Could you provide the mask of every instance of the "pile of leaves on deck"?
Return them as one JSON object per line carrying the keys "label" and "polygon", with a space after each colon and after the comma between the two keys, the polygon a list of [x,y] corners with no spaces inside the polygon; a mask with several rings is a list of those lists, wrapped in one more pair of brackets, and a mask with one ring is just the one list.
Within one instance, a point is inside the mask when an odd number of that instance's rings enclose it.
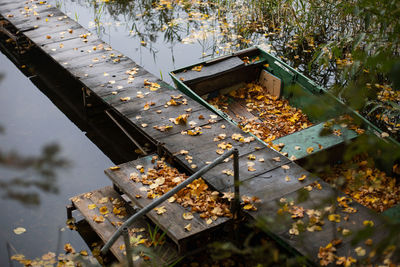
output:
{"label": "pile of leaves on deck", "polygon": [[[396,178],[388,176],[387,174],[374,166],[373,159],[362,156],[358,156],[351,161],[336,165],[332,169],[331,173],[324,174],[321,178],[330,183],[335,185],[345,193],[350,196],[356,201],[365,206],[378,212],[382,212],[392,207],[400,202],[400,185]],[[399,168],[397,164],[393,166],[393,172],[399,172]]]}
{"label": "pile of leaves on deck", "polygon": [[[212,191],[202,178],[200,178],[195,180],[177,193],[167,200],[171,203],[175,202],[186,208],[189,208],[191,212],[189,212],[182,214],[183,218],[190,221],[193,217],[192,212],[199,213],[200,218],[205,219],[207,224],[210,224],[221,216],[230,217],[232,216],[227,202],[223,200],[218,191]],[[180,173],[177,169],[170,166],[162,160],[158,160],[153,168],[148,169],[145,174],[143,166],[139,165],[138,164],[137,169],[144,174],[132,173],[131,178],[134,182],[149,186],[144,189],[147,193],[147,198],[151,199],[158,198],[175,187],[189,177],[185,173]],[[159,215],[168,212],[163,205],[155,209]],[[187,224],[185,228],[187,231],[191,231],[191,224]]]}
{"label": "pile of leaves on deck", "polygon": [[266,89],[262,86],[256,83],[248,83],[246,86],[232,91],[227,95],[220,95],[210,100],[209,103],[215,106],[223,111],[229,109],[230,102],[234,101],[243,103],[248,111],[255,116],[251,118],[241,116],[237,116],[233,119],[237,121],[239,125],[244,131],[252,133],[267,143],[284,136],[306,128],[313,124],[308,119],[307,115],[303,113],[301,109],[291,106],[288,100],[284,99],[278,99],[278,97],[266,93]]}

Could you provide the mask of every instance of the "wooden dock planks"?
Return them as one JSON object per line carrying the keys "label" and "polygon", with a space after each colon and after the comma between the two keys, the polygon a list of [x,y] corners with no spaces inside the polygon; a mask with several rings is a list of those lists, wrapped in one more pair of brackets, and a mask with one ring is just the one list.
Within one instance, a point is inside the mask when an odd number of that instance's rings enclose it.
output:
{"label": "wooden dock planks", "polygon": [[[165,207],[166,212],[160,215],[154,210],[148,213],[147,216],[166,233],[179,247],[184,249],[187,241],[188,243],[192,237],[201,234],[205,234],[218,228],[230,219],[226,217],[219,217],[210,224],[207,224],[205,220],[199,217],[199,213],[193,213],[194,218],[190,220],[184,219],[183,214],[192,211],[176,203],[171,203],[167,201],[160,205]],[[120,169],[116,170],[107,169],[105,172],[113,182],[116,185],[140,208],[144,207],[154,200],[147,198],[147,192],[143,189],[149,187],[147,186],[133,181],[130,177],[131,173],[135,173],[139,176],[143,174],[137,168],[137,166],[142,166],[146,171],[150,168],[154,167],[155,163],[152,163],[152,155],[130,162],[119,165]],[[191,224],[192,227],[190,231],[186,230],[184,226]]]}
{"label": "wooden dock planks", "polygon": [[[254,218],[276,218],[281,198],[296,199],[304,193],[305,187],[316,181],[322,185],[322,190],[313,188],[308,194],[308,199],[301,203],[306,208],[312,208],[323,203],[322,199],[331,196],[336,196],[337,192],[318,178],[312,178],[310,174],[300,167],[257,141],[247,142],[239,142],[232,139],[232,134],[240,132],[245,138],[251,136],[218,117],[209,122],[211,112],[185,95],[186,105],[170,106],[166,103],[174,97],[181,94],[132,61],[113,49],[56,9],[46,4],[40,4],[37,0],[17,1],[0,1],[0,13],[15,26],[21,30],[33,42],[57,63],[69,72],[97,97],[154,143],[162,143],[164,148],[192,173],[220,155],[216,153],[219,143],[226,142],[240,150],[240,173],[242,194],[259,197],[262,201],[256,205],[259,210],[248,213]],[[328,244],[330,236],[338,236],[337,223],[326,223],[321,231],[303,233],[298,236],[288,234],[295,220],[289,218],[278,223],[266,223],[267,231],[299,252],[310,257],[314,262],[318,262],[318,247]],[[169,206],[166,202],[167,208],[176,213],[176,217],[163,217],[152,212],[149,217],[164,229],[174,241],[178,243],[192,236],[224,223],[224,218],[209,227],[196,217],[193,232],[189,234],[181,230],[184,223],[179,215],[183,212],[182,208]],[[115,172],[105,170],[115,184],[140,206],[147,204],[146,199],[137,200],[135,195],[141,193],[129,178],[129,174],[135,171],[135,163],[128,162]],[[349,221],[343,221],[343,225],[355,231],[362,230],[364,220],[375,221],[375,227],[380,229],[378,240],[390,235],[381,216],[370,211],[364,207],[356,204],[358,212],[349,215]],[[220,191],[228,191],[232,189],[233,178],[221,172],[232,167],[231,160],[218,166],[202,177],[210,184]],[[107,225],[91,224],[94,230],[106,240],[115,228],[108,219]],[[351,246],[350,238],[345,238],[337,254],[351,255],[357,258]],[[201,129],[202,134],[197,136],[182,135],[180,131],[186,131],[191,128],[189,121],[194,121]],[[176,125],[168,120],[190,112],[187,124]],[[155,92],[144,86],[145,79],[161,85]],[[78,202],[74,203],[89,219],[93,212],[85,208]],[[172,124],[172,130],[160,131],[153,127]],[[132,81],[126,71],[138,68]],[[224,140],[214,141],[220,134],[227,134]],[[248,162],[254,162],[254,171],[249,171]],[[82,203],[96,200],[91,198],[87,200],[80,196]],[[297,180],[304,174],[308,175],[304,181]],[[250,153],[256,156],[255,160],[248,160]],[[114,193],[103,191],[104,195]],[[206,119],[198,119],[201,114]],[[289,169],[281,168],[287,164]],[[150,108],[144,108],[148,103]],[[191,107],[191,112],[185,111]],[[188,152],[182,154],[182,149]],[[279,156],[279,161],[273,160]],[[264,162],[258,161],[262,157]],[[187,155],[192,157],[189,161]]]}
{"label": "wooden dock planks", "polygon": [[[73,197],[70,199],[75,208],[81,213],[92,228],[104,242],[108,241],[111,236],[123,222],[133,214],[134,212],[133,208],[110,186]],[[140,235],[143,240],[145,238],[150,239],[148,235],[148,222],[143,218],[136,221],[133,225],[129,227],[132,237],[137,237]],[[162,246],[160,246],[156,252],[159,253],[160,257],[164,257],[164,263],[168,263],[165,260],[170,261],[176,260],[178,254],[172,243],[167,243]],[[126,262],[125,246],[122,235],[110,249],[113,254],[120,262]],[[114,207],[116,207],[115,203],[122,203],[117,205],[123,207],[127,210],[126,216],[122,216],[116,215],[113,211]],[[133,258],[135,259],[135,264],[143,263],[143,258],[135,254]],[[92,219],[96,216],[102,216],[105,218],[104,222],[96,222]],[[100,208],[102,208],[106,207],[109,212],[104,215],[100,213]],[[95,205],[95,207],[91,209],[91,205]],[[165,255],[169,256],[165,259]]]}

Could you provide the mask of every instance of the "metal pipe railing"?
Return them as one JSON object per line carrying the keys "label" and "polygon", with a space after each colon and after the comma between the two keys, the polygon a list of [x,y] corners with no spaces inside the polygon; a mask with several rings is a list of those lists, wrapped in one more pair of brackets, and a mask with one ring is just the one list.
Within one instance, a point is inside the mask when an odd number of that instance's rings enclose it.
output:
{"label": "metal pipe railing", "polygon": [[140,210],[125,221],[113,234],[101,250],[101,253],[104,255],[120,236],[123,232],[128,227],[136,220],[143,216],[172,196],[177,193],[182,189],[208,171],[213,168],[224,160],[234,154],[233,166],[234,170],[234,194],[233,212],[234,216],[237,216],[239,208],[240,203],[239,190],[239,165],[238,163],[239,153],[237,148],[235,148],[222,155],[216,159],[210,164],[205,166],[198,171],[192,175],[187,179],[157,199],[152,201],[151,203]]}

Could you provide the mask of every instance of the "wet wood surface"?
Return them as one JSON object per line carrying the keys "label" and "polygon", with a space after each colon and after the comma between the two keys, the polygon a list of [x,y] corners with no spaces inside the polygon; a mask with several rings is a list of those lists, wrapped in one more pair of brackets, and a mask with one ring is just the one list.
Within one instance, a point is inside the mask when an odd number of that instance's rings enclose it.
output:
{"label": "wet wood surface", "polygon": [[[124,200],[111,186],[109,186],[73,197],[70,199],[75,208],[79,211],[92,228],[102,240],[104,242],[108,241],[111,236],[117,229],[121,225],[125,222],[127,218],[134,214],[134,210],[131,205]],[[148,233],[148,221],[142,218],[138,220],[132,225],[129,228],[133,235],[140,235],[144,238],[149,238]],[[121,262],[126,262],[125,245],[122,235],[110,249],[111,253]],[[159,248],[160,255],[168,254],[169,260],[177,256],[177,252],[173,244],[169,243],[166,243]],[[126,216],[117,215],[113,213],[114,203],[120,202],[127,212]],[[103,216],[105,222],[96,222],[92,219],[96,216]],[[139,264],[143,263],[143,259],[140,257],[133,257],[136,259],[135,264]],[[100,213],[100,209],[104,207],[106,207],[109,212],[104,215]],[[92,205],[96,205],[93,209],[89,208]]]}
{"label": "wet wood surface", "polygon": [[[158,207],[165,207],[166,212],[162,214],[158,214],[154,209],[146,215],[157,225],[177,244],[182,246],[192,237],[200,233],[204,234],[208,231],[211,231],[230,220],[226,217],[219,217],[210,224],[207,224],[205,219],[200,218],[198,213],[193,213],[193,219],[189,220],[184,219],[183,214],[192,211],[189,209],[184,207],[177,203],[166,201]],[[105,172],[113,182],[116,185],[132,200],[132,202],[140,208],[142,208],[151,203],[154,200],[147,198],[146,188],[149,186],[134,182],[130,177],[132,173],[136,174],[140,177],[143,173],[139,171],[137,166],[143,167],[146,171],[151,168],[154,168],[155,164],[151,159],[151,155],[134,161],[119,165],[120,169],[116,170],[107,169]],[[190,231],[186,230],[184,226],[191,224],[192,227]]]}

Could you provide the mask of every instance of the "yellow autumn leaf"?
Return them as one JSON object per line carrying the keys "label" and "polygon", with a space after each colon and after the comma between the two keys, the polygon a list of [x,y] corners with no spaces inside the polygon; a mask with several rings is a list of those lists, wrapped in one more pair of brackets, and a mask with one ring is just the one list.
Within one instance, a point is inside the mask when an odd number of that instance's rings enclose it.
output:
{"label": "yellow autumn leaf", "polygon": [[154,209],[158,215],[161,215],[167,211],[165,207],[166,206],[159,206],[161,207],[154,208]]}
{"label": "yellow autumn leaf", "polygon": [[369,227],[373,227],[374,226],[374,222],[370,220],[365,220],[364,222],[363,220],[363,225]]}
{"label": "yellow autumn leaf", "polygon": [[18,235],[22,234],[22,233],[26,232],[26,229],[22,227],[18,227],[14,229],[13,232]]}
{"label": "yellow autumn leaf", "polygon": [[103,216],[99,216],[95,215],[94,217],[93,215],[93,221],[95,221],[97,223],[101,223],[105,221],[105,218]]}
{"label": "yellow autumn leaf", "polygon": [[95,204],[89,204],[88,207],[91,211],[92,210],[96,208],[98,206]]}
{"label": "yellow autumn leaf", "polygon": [[314,148],[312,147],[308,147],[306,150],[307,153],[310,154],[314,151]]}
{"label": "yellow autumn leaf", "polygon": [[256,211],[257,209],[254,205],[249,203],[249,204],[244,205],[243,208],[245,210]]}
{"label": "yellow autumn leaf", "polygon": [[191,223],[187,224],[184,228],[186,229],[184,230],[191,231],[192,227]]}
{"label": "yellow autumn leaf", "polygon": [[109,167],[109,169],[113,171],[118,170],[121,168],[118,166],[112,166],[114,167]]}
{"label": "yellow autumn leaf", "polygon": [[304,174],[302,176],[298,178],[298,181],[304,181],[305,180],[307,176]]}
{"label": "yellow autumn leaf", "polygon": [[328,220],[330,221],[339,223],[341,219],[341,216],[338,214],[329,214],[328,216]]}
{"label": "yellow autumn leaf", "polygon": [[99,209],[99,210],[102,215],[108,214],[109,212],[107,207],[105,206],[104,206]]}
{"label": "yellow autumn leaf", "polygon": [[189,130],[188,129],[187,134],[191,136],[196,136],[202,134],[202,132],[200,131],[195,130],[197,131],[195,131]]}
{"label": "yellow autumn leaf", "polygon": [[281,168],[286,170],[290,169],[290,166],[286,165],[282,165]]}
{"label": "yellow autumn leaf", "polygon": [[201,71],[203,66],[201,65],[199,65],[192,68],[193,71],[197,71],[200,72]]}
{"label": "yellow autumn leaf", "polygon": [[248,159],[251,160],[255,160],[256,158],[256,156],[252,154],[250,154],[249,156],[248,154]]}
{"label": "yellow autumn leaf", "polygon": [[248,166],[248,171],[253,172],[257,170],[252,166]]}
{"label": "yellow autumn leaf", "polygon": [[193,214],[190,212],[186,212],[188,213],[183,213],[182,216],[185,220],[190,220],[194,218]]}

